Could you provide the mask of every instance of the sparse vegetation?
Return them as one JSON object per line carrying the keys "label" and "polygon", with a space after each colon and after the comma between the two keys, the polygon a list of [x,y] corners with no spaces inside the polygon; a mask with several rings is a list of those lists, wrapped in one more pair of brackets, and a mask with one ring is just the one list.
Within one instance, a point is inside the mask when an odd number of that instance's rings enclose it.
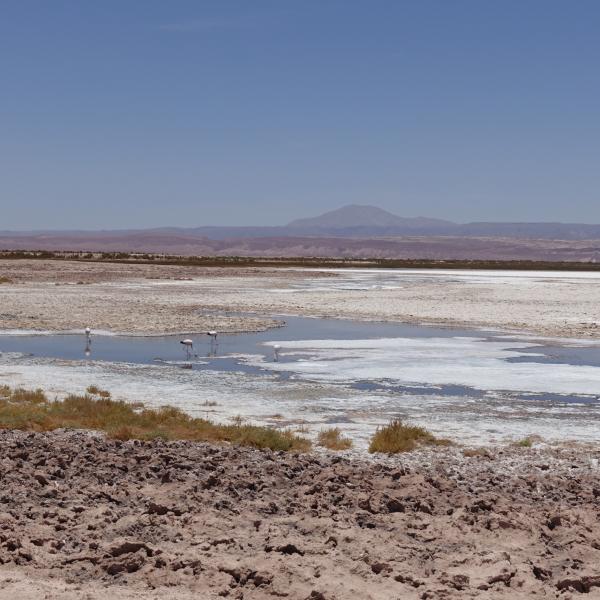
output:
{"label": "sparse vegetation", "polygon": [[533,446],[533,442],[532,438],[528,437],[527,437],[515,442],[515,445],[521,447],[525,448],[529,448]]}
{"label": "sparse vegetation", "polygon": [[276,450],[305,452],[309,450],[311,445],[309,440],[295,435],[291,432],[248,424],[237,418],[232,424],[222,425],[200,418],[194,418],[177,408],[167,406],[157,409],[148,409],[111,398],[109,393],[94,386],[89,386],[85,395],[70,395],[63,400],[50,400],[42,390],[12,389],[6,386],[0,386],[0,428],[39,431],[47,431],[60,428],[97,430],[106,432],[109,437],[122,440],[135,439],[147,440],[159,438],[170,440],[186,440],[220,442],[224,441],[246,446]]}
{"label": "sparse vegetation", "polygon": [[521,270],[562,270],[567,271],[600,270],[600,263],[593,262],[517,260],[421,259],[347,258],[335,258],[290,256],[286,257],[208,256],[190,256],[163,254],[153,254],[134,252],[95,252],[24,250],[16,251],[0,251],[0,259],[29,260],[63,260],[89,262],[105,262],[133,264],[151,263],[161,265],[169,265],[235,267],[319,267],[344,268],[348,267],[381,268],[490,269]]}
{"label": "sparse vegetation", "polygon": [[342,435],[340,428],[330,428],[321,431],[318,435],[318,445],[333,450],[337,451],[350,449],[353,445],[351,439]]}
{"label": "sparse vegetation", "polygon": [[417,426],[406,425],[399,419],[392,419],[388,425],[377,429],[371,440],[369,448],[369,453],[383,453],[392,454],[411,451],[422,445],[449,445],[450,441],[437,438],[423,427]]}
{"label": "sparse vegetation", "polygon": [[86,390],[86,393],[92,396],[98,396],[98,397],[107,399],[111,397],[111,396],[110,392],[102,389],[94,385],[90,385]]}
{"label": "sparse vegetation", "polygon": [[493,456],[489,449],[482,447],[475,448],[467,448],[463,450],[463,456],[470,458],[478,457],[479,458],[485,458],[492,459]]}
{"label": "sparse vegetation", "polygon": [[0,284],[6,284],[11,283],[11,281],[8,277],[2,276],[0,276]]}

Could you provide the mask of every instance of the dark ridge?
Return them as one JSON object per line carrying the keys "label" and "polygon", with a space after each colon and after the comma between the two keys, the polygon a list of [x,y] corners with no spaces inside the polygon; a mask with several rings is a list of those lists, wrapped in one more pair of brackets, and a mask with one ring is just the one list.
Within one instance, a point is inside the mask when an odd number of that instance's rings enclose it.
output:
{"label": "dark ridge", "polygon": [[174,265],[208,267],[273,267],[356,268],[455,269],[471,269],[476,270],[491,269],[516,270],[600,271],[600,263],[589,262],[516,260],[440,260],[418,259],[377,259],[343,258],[337,259],[314,257],[270,257],[266,258],[242,256],[210,257],[202,256],[188,256],[161,254],[117,252],[84,252],[30,250],[26,251],[0,251],[0,259],[17,260],[63,260],[87,262],[100,262],[134,264]]}

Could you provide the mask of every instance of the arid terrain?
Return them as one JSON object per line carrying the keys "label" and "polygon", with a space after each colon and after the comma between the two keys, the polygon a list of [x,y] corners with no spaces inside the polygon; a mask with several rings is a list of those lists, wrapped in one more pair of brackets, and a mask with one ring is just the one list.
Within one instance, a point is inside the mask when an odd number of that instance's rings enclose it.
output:
{"label": "arid terrain", "polygon": [[149,334],[205,331],[212,328],[221,331],[253,331],[276,325],[272,317],[279,314],[506,329],[531,332],[542,335],[570,337],[600,337],[600,313],[598,309],[599,279],[574,279],[523,277],[510,280],[476,277],[454,278],[449,271],[447,277],[410,276],[410,270],[392,290],[380,285],[369,289],[340,289],[333,284],[325,288],[318,281],[344,281],[345,272],[264,268],[214,268],[168,265],[96,263],[32,260],[0,260],[0,274],[10,281],[0,286],[0,329],[69,330],[81,330],[86,326],[118,333]]}
{"label": "arid terrain", "polygon": [[0,590],[3,598],[36,599],[156,598],[233,598],[249,600],[284,598],[295,600],[480,598],[485,599],[600,597],[598,501],[600,497],[599,450],[506,448],[466,455],[459,449],[427,450],[375,462],[316,454],[301,455],[183,442],[119,442],[80,432],[43,434],[0,432],[2,494],[0,498]]}
{"label": "arid terrain", "polygon": [[[499,444],[483,450],[454,445],[426,448],[396,456],[368,455],[358,448],[338,454],[318,448],[304,454],[196,442],[116,441],[95,432],[57,430],[49,433],[0,430],[0,598],[94,600],[110,596],[116,600],[208,598],[318,600],[433,600],[451,598],[600,598],[600,477],[598,444],[568,443]],[[87,324],[96,330],[145,335],[180,332],[259,330],[275,326],[279,315],[323,316],[349,319],[494,328],[547,336],[599,338],[600,318],[597,306],[599,278],[595,275],[512,274],[402,271],[390,286],[389,271],[360,271],[188,266],[4,259],[0,264],[0,330],[81,331]]]}
{"label": "arid terrain", "polygon": [[271,315],[283,314],[476,327],[486,327],[529,331],[537,334],[571,337],[600,337],[600,314],[598,310],[598,284],[596,279],[571,281],[515,279],[508,284],[502,280],[468,280],[407,276],[405,284],[394,289],[323,289],[318,281],[344,278],[345,273],[297,269],[209,268],[188,266],[140,265],[31,260],[0,260],[0,274],[11,281],[0,286],[0,329],[80,330],[88,324],[97,330],[107,330],[118,333],[155,334],[161,333],[200,332],[213,328],[223,331],[253,331],[276,325]]}
{"label": "arid terrain", "polygon": [[0,234],[0,250],[27,250],[32,249],[51,250],[134,252],[157,252],[186,255],[219,256],[291,257],[300,256],[370,258],[463,259],[590,261],[600,261],[600,241],[596,239],[547,239],[500,237],[496,236],[486,237],[484,233],[479,237],[416,235],[367,237],[310,236],[244,237],[230,237],[223,239],[212,239],[199,235],[192,235],[184,230],[170,233],[158,231],[100,234],[92,232],[71,235],[58,233],[36,234]]}

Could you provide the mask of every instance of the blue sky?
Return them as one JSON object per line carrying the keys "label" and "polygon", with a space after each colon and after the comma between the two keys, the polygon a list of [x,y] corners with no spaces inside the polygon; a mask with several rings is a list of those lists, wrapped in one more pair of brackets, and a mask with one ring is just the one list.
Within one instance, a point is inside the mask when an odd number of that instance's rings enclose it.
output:
{"label": "blue sky", "polygon": [[0,4],[0,229],[149,227],[165,225],[278,224],[350,203],[373,204],[405,216],[425,215],[464,222],[475,220],[600,222],[600,1],[537,0],[345,0],[91,1],[3,0]]}

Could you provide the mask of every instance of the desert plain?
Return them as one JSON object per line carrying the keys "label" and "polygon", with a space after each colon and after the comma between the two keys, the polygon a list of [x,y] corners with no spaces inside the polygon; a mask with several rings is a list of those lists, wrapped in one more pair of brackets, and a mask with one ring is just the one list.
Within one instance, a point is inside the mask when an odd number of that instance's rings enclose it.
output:
{"label": "desert plain", "polygon": [[[0,431],[0,598],[170,598],[215,598],[304,600],[482,598],[600,598],[600,470],[600,445],[576,440],[471,447],[454,438],[453,444],[390,456],[354,451],[336,453],[317,448],[305,454],[192,442],[113,440],[95,432],[61,430],[53,432]],[[600,278],[597,273],[408,272],[391,286],[387,272],[366,271],[173,266],[69,261],[0,260],[0,333],[35,332],[80,332],[88,325],[96,332],[127,335],[199,334],[213,328],[222,333],[259,331],[280,326],[286,315],[391,323],[416,323],[592,342],[600,338]],[[10,367],[4,366],[0,383],[11,383]]]}
{"label": "desert plain", "polygon": [[[0,328],[57,331],[80,331],[86,326],[115,333],[144,335],[203,332],[211,328],[226,332],[254,331],[276,325],[273,315],[289,315],[506,329],[551,336],[600,338],[599,273],[537,273],[505,272],[496,277],[482,277],[480,272],[449,272],[422,273],[408,272],[401,286],[357,289],[335,285],[346,280],[350,270],[215,267],[30,260],[0,260],[0,273],[10,281],[0,287]],[[367,277],[377,276],[376,270],[364,270]]]}

